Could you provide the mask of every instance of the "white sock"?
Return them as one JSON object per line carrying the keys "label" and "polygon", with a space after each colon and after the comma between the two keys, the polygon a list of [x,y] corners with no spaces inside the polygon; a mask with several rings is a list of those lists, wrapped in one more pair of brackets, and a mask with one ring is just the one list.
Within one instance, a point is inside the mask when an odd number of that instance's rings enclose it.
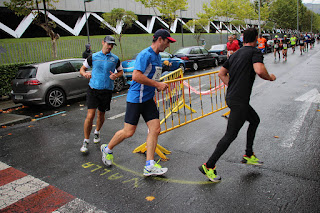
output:
{"label": "white sock", "polygon": [[148,160],[150,161],[146,161],[146,165],[147,169],[149,169],[153,167],[155,163],[155,161],[153,160]]}
{"label": "white sock", "polygon": [[100,134],[100,131],[95,130],[94,133],[95,134]]}
{"label": "white sock", "polygon": [[89,143],[90,139],[84,139],[84,142]]}
{"label": "white sock", "polygon": [[109,153],[107,154],[112,154],[114,152],[107,147],[109,146],[105,147],[105,152]]}

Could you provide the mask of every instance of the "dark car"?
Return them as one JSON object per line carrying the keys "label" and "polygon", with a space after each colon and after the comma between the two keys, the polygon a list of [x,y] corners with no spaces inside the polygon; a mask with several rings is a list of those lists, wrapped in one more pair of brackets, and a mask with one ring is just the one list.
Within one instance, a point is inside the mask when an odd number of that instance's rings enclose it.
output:
{"label": "dark car", "polygon": [[212,45],[210,49],[208,51],[211,53],[216,53],[218,56],[219,63],[222,63],[226,61],[227,59],[227,45],[225,44],[218,44],[216,45]]}
{"label": "dark car", "polygon": [[192,47],[187,47],[179,49],[174,55],[179,58],[180,58],[185,61],[186,69],[190,69],[196,71],[203,68],[209,67],[213,67],[218,66],[218,55],[214,53],[210,53],[204,48],[200,46],[190,46]]}

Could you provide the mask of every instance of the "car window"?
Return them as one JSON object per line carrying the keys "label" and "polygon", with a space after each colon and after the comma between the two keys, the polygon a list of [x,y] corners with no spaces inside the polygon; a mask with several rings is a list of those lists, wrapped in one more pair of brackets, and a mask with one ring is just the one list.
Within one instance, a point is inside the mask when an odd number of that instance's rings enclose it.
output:
{"label": "car window", "polygon": [[170,58],[170,54],[165,52],[160,52],[161,59],[162,58]]}
{"label": "car window", "polygon": [[211,50],[220,50],[225,49],[224,45],[213,45],[211,48]]}
{"label": "car window", "polygon": [[202,48],[201,49],[202,53],[204,54],[208,54],[208,51],[206,49]]}
{"label": "car window", "polygon": [[69,62],[71,63],[71,65],[77,70],[75,71],[80,71],[81,66],[82,68],[83,62],[82,60],[73,60]]}
{"label": "car window", "polygon": [[50,72],[53,74],[59,74],[75,72],[77,71],[71,66],[69,62],[65,61],[67,62],[62,62],[54,63],[50,65]]}
{"label": "car window", "polygon": [[18,70],[18,71],[16,75],[16,79],[20,79],[35,78],[36,76],[37,71],[36,67],[20,67]]}
{"label": "car window", "polygon": [[189,48],[181,48],[183,49],[179,49],[175,54],[175,55],[182,54],[188,54],[189,52]]}
{"label": "car window", "polygon": [[191,49],[190,54],[201,54],[200,48],[196,47],[197,48],[192,48],[192,51]]}

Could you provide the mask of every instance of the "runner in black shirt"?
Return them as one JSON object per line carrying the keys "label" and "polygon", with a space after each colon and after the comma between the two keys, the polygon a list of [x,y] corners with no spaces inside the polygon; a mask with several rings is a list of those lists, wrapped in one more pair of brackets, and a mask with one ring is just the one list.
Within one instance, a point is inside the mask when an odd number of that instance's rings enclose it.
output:
{"label": "runner in black shirt", "polygon": [[269,75],[263,63],[263,54],[256,48],[258,36],[257,30],[253,28],[250,28],[244,31],[244,46],[231,56],[224,64],[219,73],[220,78],[228,87],[226,99],[228,105],[231,110],[228,122],[227,130],[225,134],[218,144],[212,155],[207,162],[199,167],[199,170],[213,182],[217,182],[221,180],[220,176],[217,175],[215,168],[216,163],[228,148],[230,144],[234,141],[246,120],[250,122],[247,133],[247,142],[246,153],[243,158],[242,162],[246,164],[261,165],[259,159],[255,157],[252,147],[256,131],[260,121],[259,117],[253,108],[249,104],[252,87],[257,73],[262,79],[273,81],[277,78],[273,74]]}

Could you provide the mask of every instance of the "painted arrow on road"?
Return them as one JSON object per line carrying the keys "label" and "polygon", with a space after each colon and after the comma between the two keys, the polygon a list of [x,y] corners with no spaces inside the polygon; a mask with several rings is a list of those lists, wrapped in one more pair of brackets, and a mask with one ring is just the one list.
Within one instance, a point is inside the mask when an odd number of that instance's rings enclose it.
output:
{"label": "painted arrow on road", "polygon": [[314,103],[320,103],[320,94],[317,89],[313,89],[308,92],[295,99],[295,101],[297,101],[304,102],[301,108],[298,113],[298,115],[295,120],[294,119],[293,125],[290,129],[288,136],[281,144],[282,147],[291,148],[298,135],[303,124],[306,116],[313,102]]}

